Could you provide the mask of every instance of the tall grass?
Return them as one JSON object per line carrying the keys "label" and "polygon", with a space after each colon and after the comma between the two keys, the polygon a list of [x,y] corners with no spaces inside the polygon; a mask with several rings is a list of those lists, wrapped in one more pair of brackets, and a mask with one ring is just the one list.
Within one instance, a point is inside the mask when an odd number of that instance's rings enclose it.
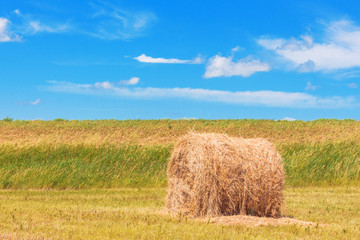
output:
{"label": "tall grass", "polygon": [[169,147],[159,146],[153,146],[149,147],[132,145],[125,145],[116,147],[104,146],[99,147],[91,146],[79,146],[63,145],[58,147],[46,146],[33,146],[25,148],[17,148],[13,146],[0,147],[0,188],[49,188],[64,189],[69,188],[74,189],[94,187],[103,187],[107,188],[129,186],[165,186],[166,182],[165,166],[170,153]]}
{"label": "tall grass", "polygon": [[281,148],[281,152],[284,160],[284,165],[287,176],[287,183],[291,185],[322,184],[360,184],[360,144],[353,142],[340,142],[342,143],[302,144],[296,144],[286,145]]}
{"label": "tall grass", "polygon": [[[150,146],[128,145],[111,146],[107,145],[100,146],[78,145],[41,146],[19,147],[4,144],[0,149],[0,188],[27,189],[25,188],[66,189],[98,188],[131,187],[147,187],[166,186],[167,182],[166,173],[166,167],[173,145],[154,145]],[[343,142],[341,143],[321,143],[313,144],[297,143],[278,146],[279,151],[282,155],[286,172],[286,184],[292,186],[326,184],[360,184],[360,144],[352,142]]]}

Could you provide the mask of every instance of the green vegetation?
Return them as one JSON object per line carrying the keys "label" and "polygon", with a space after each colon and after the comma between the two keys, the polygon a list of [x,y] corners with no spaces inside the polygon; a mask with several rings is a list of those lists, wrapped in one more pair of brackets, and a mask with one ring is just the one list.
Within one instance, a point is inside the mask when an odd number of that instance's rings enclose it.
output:
{"label": "green vegetation", "polygon": [[26,148],[19,148],[12,146],[0,147],[0,187],[5,188],[48,188],[64,189],[69,188],[74,189],[94,187],[104,187],[108,188],[129,186],[133,187],[140,186],[166,186],[166,164],[170,154],[169,147],[159,146],[150,146],[126,145],[115,147],[103,146],[99,147],[93,146],[68,146],[64,145],[59,147],[45,146],[33,146]]}
{"label": "green vegetation", "polygon": [[[159,145],[144,146],[123,144],[118,146],[67,145],[53,146],[32,146],[20,148],[12,145],[5,145],[0,148],[0,188],[6,188],[25,189],[30,188],[53,189],[113,188],[118,187],[163,187],[167,185],[166,174],[167,162],[172,149],[172,145],[167,146]],[[348,184],[357,185],[360,181],[360,144],[352,142],[348,143],[343,142],[334,144],[329,143],[309,144],[291,144],[278,147],[283,159],[286,172],[286,184],[290,186],[315,185],[335,185]]]}
{"label": "green vegetation", "polygon": [[280,148],[280,152],[283,158],[285,170],[286,170],[286,183],[293,186],[306,185],[310,184],[313,185],[335,185],[352,184],[359,185],[360,181],[360,144],[353,142],[341,142],[339,143],[302,144],[301,143],[295,144],[285,145]]}
{"label": "green vegetation", "polygon": [[13,120],[13,118],[6,116],[8,117],[3,118],[2,121],[7,122],[12,122]]}
{"label": "green vegetation", "polygon": [[182,217],[170,217],[163,209],[166,192],[165,188],[145,189],[100,189],[71,191],[7,190],[0,191],[0,238],[9,239],[146,239],[360,239],[360,188],[342,187],[329,188],[325,187],[303,187],[301,188],[287,188],[285,192],[286,206],[286,214],[291,215],[298,219],[323,224],[328,224],[328,226],[304,226],[298,225],[253,227],[245,225],[224,226],[215,224],[209,224]]}

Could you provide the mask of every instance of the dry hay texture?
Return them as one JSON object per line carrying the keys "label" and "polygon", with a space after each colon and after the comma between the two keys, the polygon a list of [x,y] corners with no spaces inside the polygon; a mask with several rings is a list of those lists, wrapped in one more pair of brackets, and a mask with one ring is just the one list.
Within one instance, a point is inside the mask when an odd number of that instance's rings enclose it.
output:
{"label": "dry hay texture", "polygon": [[247,139],[231,137],[224,134],[206,133],[195,133],[191,132],[181,138],[173,150],[167,171],[169,185],[166,206],[171,213],[181,213],[192,217],[207,216],[251,215],[265,217],[281,217],[281,208],[283,201],[284,170],[282,164],[282,159],[270,142],[264,139]]}

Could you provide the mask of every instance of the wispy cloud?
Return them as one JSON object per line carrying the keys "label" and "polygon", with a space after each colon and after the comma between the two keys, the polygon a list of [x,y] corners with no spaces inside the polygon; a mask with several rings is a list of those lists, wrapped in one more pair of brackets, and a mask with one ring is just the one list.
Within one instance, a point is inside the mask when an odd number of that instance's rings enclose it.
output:
{"label": "wispy cloud", "polygon": [[266,72],[270,70],[270,66],[266,63],[260,62],[259,60],[248,58],[241,59],[237,61],[233,61],[233,56],[225,57],[219,56],[221,55],[217,55],[211,58],[210,58],[208,64],[207,62],[206,71],[204,74],[204,78],[209,78],[225,76],[225,77],[236,76],[248,77],[257,72]]}
{"label": "wispy cloud", "polygon": [[24,35],[33,35],[38,33],[42,33],[46,32],[51,33],[60,33],[69,31],[72,27],[67,23],[57,23],[47,20],[48,21],[38,19],[34,16],[29,14],[23,14],[19,9],[15,9],[14,12],[20,20],[22,22],[18,24],[16,28],[18,32]]}
{"label": "wispy cloud", "polygon": [[322,71],[328,71],[342,69],[347,69],[355,67],[360,67],[360,28],[350,21],[346,20],[338,20],[325,25],[325,40],[317,43],[312,36],[308,35],[301,36],[300,38],[292,38],[288,39],[263,37],[257,40],[258,44],[267,49],[273,51],[287,61],[291,62],[293,64],[294,68],[301,72]]}
{"label": "wispy cloud", "polygon": [[42,101],[39,99],[37,99],[33,101],[25,101],[18,103],[21,105],[26,104],[37,105]]}
{"label": "wispy cloud", "polygon": [[358,84],[354,83],[350,83],[349,85],[348,83],[348,87],[353,88],[358,88]]}
{"label": "wispy cloud", "polygon": [[27,28],[27,32],[33,34],[44,32],[55,33],[65,32],[69,30],[70,28],[71,27],[67,24],[58,24],[51,26],[52,25],[47,25],[36,20],[32,20],[27,23],[28,24]]}
{"label": "wispy cloud", "polygon": [[17,24],[12,24],[12,27],[10,31],[10,24],[11,24],[10,20],[2,17],[0,17],[0,42],[18,41],[22,40],[23,36],[28,35],[33,35],[39,33],[45,32],[54,33],[66,32],[72,27],[67,23],[58,24],[58,23],[45,23],[41,21],[32,15],[27,14],[23,14],[19,9],[15,9],[13,12],[15,15],[14,19]]}
{"label": "wispy cloud", "polygon": [[103,39],[112,40],[120,39],[123,40],[127,40],[144,35],[146,31],[157,19],[156,15],[152,12],[148,11],[133,11],[127,10],[116,5],[105,1],[98,1],[90,3],[90,4],[94,11],[92,17],[92,21],[83,32],[91,36]]}
{"label": "wispy cloud", "polygon": [[59,33],[70,32],[74,34],[82,34],[97,38],[108,40],[127,40],[144,35],[151,25],[155,22],[157,18],[155,14],[149,11],[132,11],[124,9],[115,4],[104,1],[93,1],[86,7],[91,7],[92,14],[87,12],[79,13],[75,19],[60,20],[55,18],[60,16],[47,16],[46,19],[40,15],[25,14],[19,9],[14,9],[13,14],[14,20],[17,20],[12,35],[10,31],[5,31],[7,25],[11,22],[7,19],[0,21],[0,28],[2,27],[0,34],[0,40],[5,41],[14,41],[20,39],[19,35],[34,35],[40,33]]}
{"label": "wispy cloud", "polygon": [[9,25],[12,23],[6,18],[0,17],[0,42],[5,42],[20,41],[21,39],[21,37],[15,33],[11,31]]}
{"label": "wispy cloud", "polygon": [[360,70],[352,70],[354,71],[349,71],[337,73],[334,77],[334,79],[339,80],[354,78],[358,78],[360,74]]}
{"label": "wispy cloud", "polygon": [[357,104],[355,98],[351,97],[341,97],[337,96],[325,97],[320,97],[312,95],[306,93],[296,92],[266,91],[225,91],[204,89],[182,88],[157,88],[149,87],[145,88],[135,87],[131,87],[112,86],[111,88],[105,87],[100,87],[95,84],[80,84],[69,82],[50,81],[50,86],[44,87],[44,89],[49,91],[79,94],[98,95],[108,95],[126,98],[147,99],[180,98],[195,100],[199,101],[218,102],[241,105],[250,106],[284,107],[291,108],[337,108],[350,107]]}
{"label": "wispy cloud", "polygon": [[167,58],[169,59],[163,58],[154,58],[150,56],[146,56],[145,54],[141,54],[140,56],[133,58],[140,62],[149,63],[157,63],[176,64],[199,64],[203,63],[204,60],[199,56],[191,60],[182,60],[174,58]]}
{"label": "wispy cloud", "polygon": [[121,80],[117,82],[104,81],[102,82],[96,82],[93,84],[77,84],[66,82],[48,81],[52,84],[60,87],[63,83],[64,87],[66,84],[68,90],[74,89],[80,89],[87,90],[85,89],[91,90],[95,93],[100,90],[115,90],[119,88],[123,89],[125,84],[125,86],[128,86],[135,85],[139,83],[140,79],[141,78],[135,77],[133,77],[127,80]]}
{"label": "wispy cloud", "polygon": [[36,105],[39,104],[41,100],[39,99],[34,100],[36,101],[30,101],[28,102],[32,105]]}
{"label": "wispy cloud", "polygon": [[312,85],[310,81],[308,81],[306,86],[305,89],[305,90],[309,90],[313,91],[317,89],[319,87],[317,86]]}

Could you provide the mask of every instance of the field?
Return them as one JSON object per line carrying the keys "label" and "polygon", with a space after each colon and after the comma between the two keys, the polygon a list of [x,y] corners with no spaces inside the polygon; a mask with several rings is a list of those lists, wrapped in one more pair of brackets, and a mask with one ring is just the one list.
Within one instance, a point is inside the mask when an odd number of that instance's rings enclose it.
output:
{"label": "field", "polygon": [[[360,239],[360,192],[359,188],[360,174],[360,122],[351,120],[321,120],[305,122],[301,121],[242,120],[145,120],[120,121],[114,120],[92,121],[70,121],[59,119],[52,121],[0,121],[0,197],[0,238],[11,239],[111,239],[115,238],[136,239],[225,239],[244,238],[248,239],[267,238],[283,239],[288,238]],[[326,225],[306,227],[297,225],[285,226],[269,226],[255,227],[243,225],[225,226],[215,224],[198,222],[181,216],[171,218],[163,209],[167,183],[166,174],[166,164],[177,138],[189,131],[228,133],[231,136],[241,136],[246,138],[263,137],[272,142],[283,157],[286,174],[286,206],[284,213],[300,220],[309,221]]]}

